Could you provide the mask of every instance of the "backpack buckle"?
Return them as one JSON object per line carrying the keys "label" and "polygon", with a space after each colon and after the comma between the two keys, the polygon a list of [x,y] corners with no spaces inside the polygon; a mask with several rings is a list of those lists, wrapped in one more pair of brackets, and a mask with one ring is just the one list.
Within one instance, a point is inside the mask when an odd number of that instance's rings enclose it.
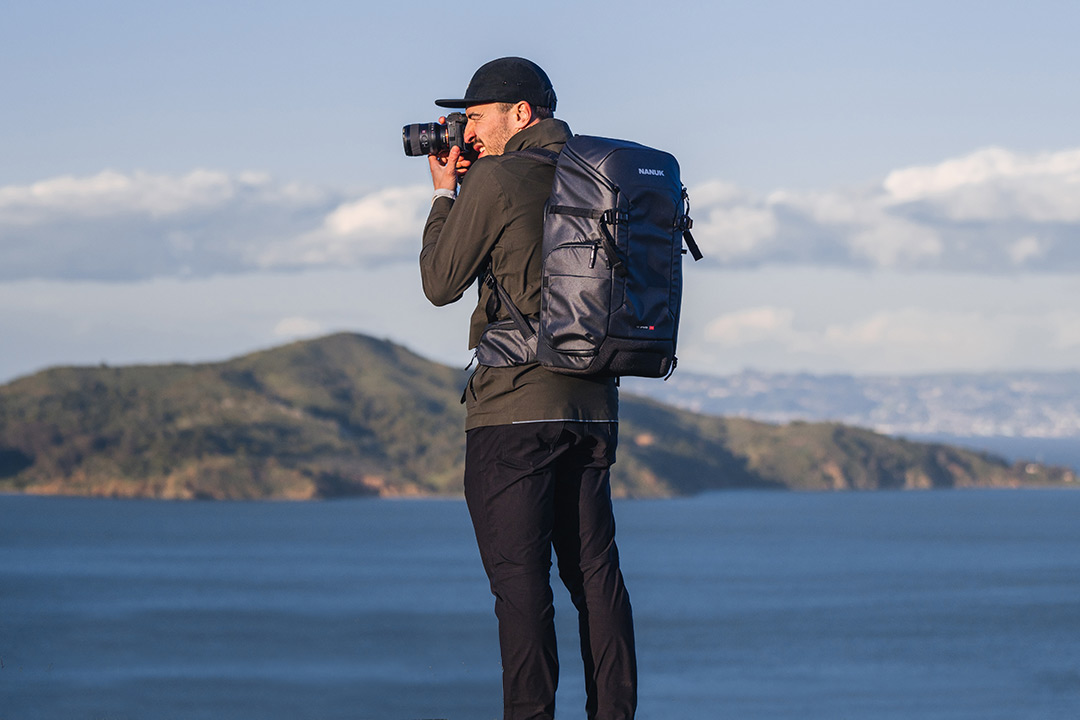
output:
{"label": "backpack buckle", "polygon": [[604,211],[600,217],[600,222],[612,225],[620,223],[626,224],[629,220],[627,211],[620,210],[617,208],[613,208]]}

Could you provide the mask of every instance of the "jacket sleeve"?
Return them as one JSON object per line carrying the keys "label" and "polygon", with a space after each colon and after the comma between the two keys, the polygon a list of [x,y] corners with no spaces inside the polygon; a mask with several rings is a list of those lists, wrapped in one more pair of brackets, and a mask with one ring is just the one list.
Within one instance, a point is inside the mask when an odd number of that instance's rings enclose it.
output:
{"label": "jacket sleeve", "polygon": [[439,197],[433,203],[423,234],[423,245],[420,255],[420,267],[424,294],[434,305],[440,306],[456,302],[472,284],[487,262],[491,251],[504,229],[507,210],[504,193],[494,174],[497,163],[478,161],[469,169],[456,201]]}

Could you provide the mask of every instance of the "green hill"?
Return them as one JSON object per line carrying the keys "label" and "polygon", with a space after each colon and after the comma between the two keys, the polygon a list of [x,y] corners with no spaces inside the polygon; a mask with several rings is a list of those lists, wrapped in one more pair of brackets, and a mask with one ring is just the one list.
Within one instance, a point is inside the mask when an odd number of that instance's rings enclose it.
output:
{"label": "green hill", "polygon": [[[0,386],[0,491],[125,497],[310,499],[358,495],[458,495],[461,491],[464,410],[459,401],[466,374],[429,361],[391,343],[353,334],[337,334],[210,364],[50,369]],[[780,427],[746,420],[704,417],[624,394],[622,399],[619,459],[612,478],[616,495],[658,498],[728,488],[855,489],[1044,485],[1075,482],[1070,471],[1036,465],[1008,465],[998,458],[940,445],[912,443],[841,425],[794,423]]]}

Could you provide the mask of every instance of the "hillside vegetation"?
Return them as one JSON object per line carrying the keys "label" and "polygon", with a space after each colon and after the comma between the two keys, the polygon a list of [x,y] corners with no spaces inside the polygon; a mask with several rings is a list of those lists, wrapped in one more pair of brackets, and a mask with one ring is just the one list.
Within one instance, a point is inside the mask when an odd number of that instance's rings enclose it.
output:
{"label": "hillside vegetation", "polygon": [[[457,495],[461,493],[464,410],[459,401],[466,374],[422,358],[392,343],[354,334],[337,334],[210,364],[50,369],[0,387],[0,491],[125,497],[245,499],[305,499],[363,495]],[[613,472],[613,491],[620,496],[663,497],[727,488],[860,489],[1051,485],[1076,482],[1069,470],[1032,464],[1009,465],[995,457],[941,445],[908,442],[837,424],[799,423],[772,425],[747,420],[701,416],[624,394],[622,399],[619,460]]]}

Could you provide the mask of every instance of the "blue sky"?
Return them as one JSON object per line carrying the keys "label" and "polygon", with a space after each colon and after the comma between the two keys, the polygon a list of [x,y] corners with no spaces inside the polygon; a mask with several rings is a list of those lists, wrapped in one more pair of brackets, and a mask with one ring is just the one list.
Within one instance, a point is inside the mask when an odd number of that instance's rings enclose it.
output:
{"label": "blue sky", "polygon": [[157,362],[217,359],[325,332],[348,329],[394,339],[431,358],[465,365],[467,303],[437,310],[423,300],[414,261],[430,189],[425,162],[401,154],[400,126],[437,116],[432,99],[461,93],[475,67],[496,56],[523,55],[544,65],[559,92],[559,113],[578,132],[628,138],[670,150],[680,159],[707,261],[688,268],[680,366],[703,372],[763,370],[876,373],[1080,367],[1080,66],[1080,4],[1073,2],[759,2],[572,4],[398,2],[373,10],[356,2],[255,3],[45,2],[4,7],[0,39],[0,381],[56,364]]}

